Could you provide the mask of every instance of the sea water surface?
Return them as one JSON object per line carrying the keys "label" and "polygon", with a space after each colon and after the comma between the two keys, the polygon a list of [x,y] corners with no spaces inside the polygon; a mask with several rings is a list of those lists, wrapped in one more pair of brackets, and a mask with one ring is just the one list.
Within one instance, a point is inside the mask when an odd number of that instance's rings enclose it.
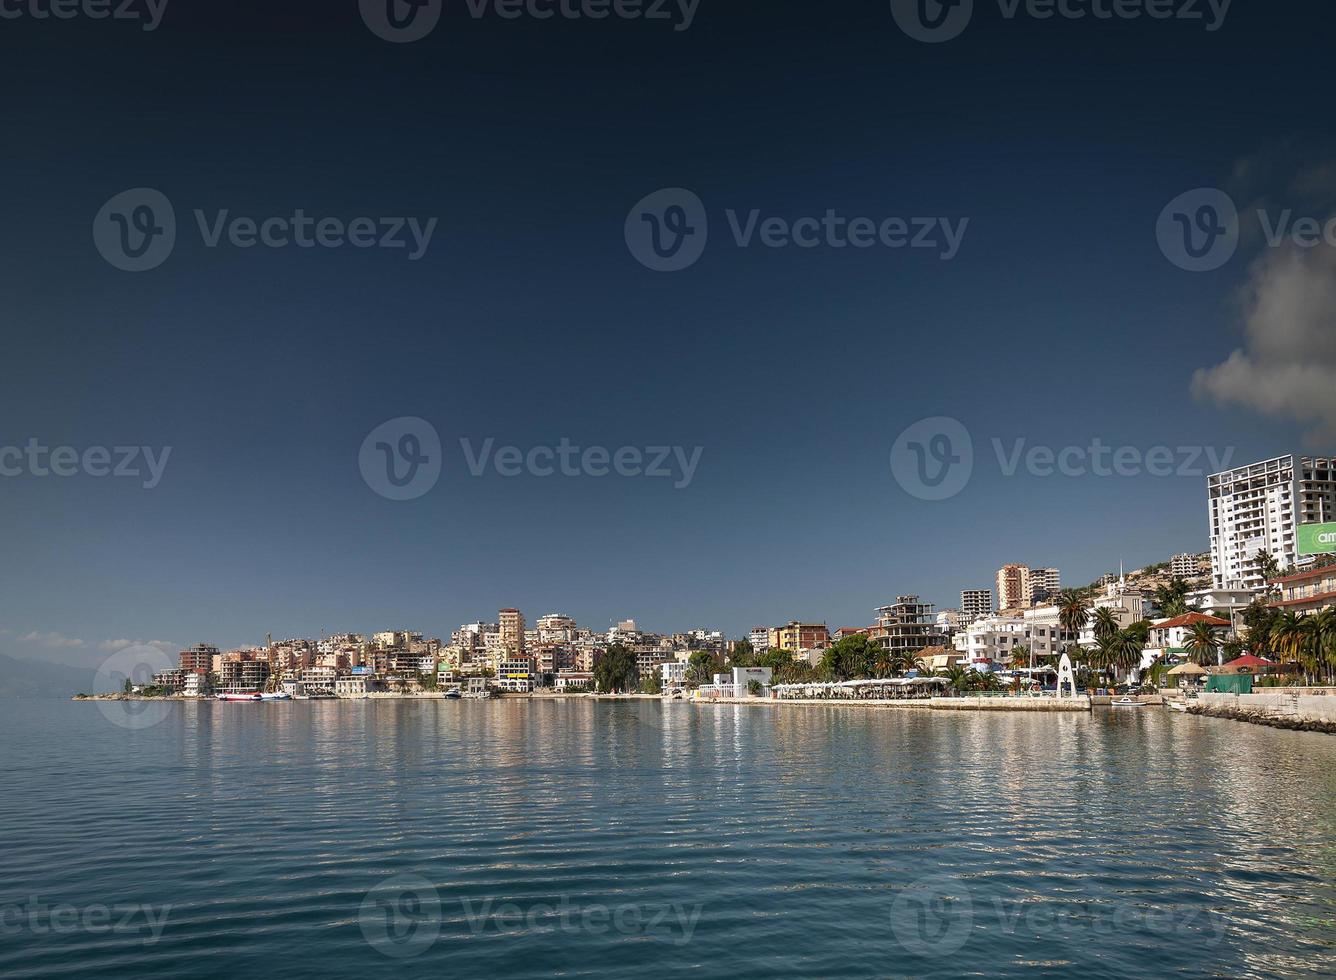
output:
{"label": "sea water surface", "polygon": [[124,706],[60,702],[0,702],[0,832],[0,975],[7,977],[622,977],[1147,976],[1232,977],[1331,976],[1336,967],[1336,738],[1172,714],[1159,708],[1052,715],[556,700],[525,702],[368,701]]}

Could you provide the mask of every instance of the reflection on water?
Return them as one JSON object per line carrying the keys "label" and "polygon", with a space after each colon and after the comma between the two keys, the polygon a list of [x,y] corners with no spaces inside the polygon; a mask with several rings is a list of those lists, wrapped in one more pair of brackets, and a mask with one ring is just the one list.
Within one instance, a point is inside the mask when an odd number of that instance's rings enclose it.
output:
{"label": "reflection on water", "polygon": [[656,976],[1113,975],[1267,976],[1330,975],[1336,952],[1336,739],[1154,711],[1047,715],[975,714],[817,706],[765,707],[555,700],[530,702],[316,702],[175,705],[161,723],[138,731],[112,725],[90,704],[8,702],[0,722],[8,763],[0,780],[0,972],[7,976],[164,976],[217,972],[351,977],[387,967],[411,976]]}

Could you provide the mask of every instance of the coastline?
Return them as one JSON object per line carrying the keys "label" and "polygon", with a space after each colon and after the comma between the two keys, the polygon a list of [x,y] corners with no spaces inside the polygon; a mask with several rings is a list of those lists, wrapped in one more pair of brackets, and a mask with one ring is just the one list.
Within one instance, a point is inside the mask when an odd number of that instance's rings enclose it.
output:
{"label": "coastline", "polygon": [[[1085,695],[1065,699],[1014,697],[943,697],[912,699],[787,699],[752,697],[666,698],[660,695],[634,693],[628,694],[552,693],[494,693],[487,700],[547,701],[552,700],[638,701],[690,704],[700,706],[714,705],[838,707],[951,711],[1010,711],[1035,713],[1088,712],[1092,711],[1092,697]],[[215,698],[178,695],[154,696],[115,693],[96,695],[73,695],[69,700],[99,702],[136,701],[179,703],[215,703]],[[395,692],[375,692],[353,697],[334,697],[313,699],[328,702],[383,700],[437,701],[450,700],[441,692],[399,693]]]}

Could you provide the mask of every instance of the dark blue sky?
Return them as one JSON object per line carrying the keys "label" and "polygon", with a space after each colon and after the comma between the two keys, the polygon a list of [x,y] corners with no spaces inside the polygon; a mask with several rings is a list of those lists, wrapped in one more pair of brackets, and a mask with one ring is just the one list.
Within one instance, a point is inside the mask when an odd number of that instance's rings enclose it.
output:
{"label": "dark blue sky", "polygon": [[[1257,242],[1214,273],[1184,273],[1158,251],[1155,219],[1174,196],[1202,185],[1284,200],[1300,174],[1330,160],[1331,18],[1324,4],[1235,0],[1220,31],[1189,22],[1007,21],[984,0],[961,38],[930,46],[900,32],[885,2],[702,2],[689,31],[654,22],[472,19],[461,1],[424,41],[392,45],[372,34],[349,2],[170,4],[157,31],[117,21],[0,20],[5,183],[0,446],[172,446],[163,482],[23,476],[0,478],[0,651],[92,663],[107,639],[256,643],[264,637],[409,625],[437,634],[514,604],[532,617],[560,609],[595,627],[628,615],[659,631],[706,625],[735,632],[796,617],[865,625],[877,604],[911,591],[947,607],[1009,560],[1060,566],[1069,583],[1207,546],[1204,478],[1003,477],[987,442],[1236,447],[1237,462],[1303,448],[1304,420],[1194,399],[1191,378],[1245,344],[1239,298]],[[915,250],[735,247],[723,212],[728,208],[779,216],[968,217],[968,235],[953,261]],[[243,215],[438,217],[429,252],[414,263],[401,250],[205,248],[191,211]],[[457,441],[508,445],[703,446],[694,480],[683,490],[664,480],[469,476]],[[692,189],[710,212],[710,245],[697,265],[676,274],[650,272],[628,253],[622,227],[634,202],[664,186]],[[429,419],[447,446],[440,484],[416,501],[383,500],[358,475],[358,447],[374,426],[402,415]],[[938,414],[961,420],[980,454],[969,486],[946,502],[916,500],[891,478],[890,446],[908,424]],[[107,199],[136,186],[157,188],[176,206],[176,250],[160,268],[134,275],[111,267],[94,248],[90,226]]]}

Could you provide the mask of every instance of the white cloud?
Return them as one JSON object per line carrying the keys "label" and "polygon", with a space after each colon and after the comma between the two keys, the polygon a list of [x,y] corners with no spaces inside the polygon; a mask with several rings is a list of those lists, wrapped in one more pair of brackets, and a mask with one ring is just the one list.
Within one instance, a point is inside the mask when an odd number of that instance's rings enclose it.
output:
{"label": "white cloud", "polygon": [[1222,406],[1242,406],[1274,418],[1297,421],[1307,427],[1306,438],[1314,448],[1327,449],[1336,441],[1336,248],[1322,245],[1308,250],[1295,247],[1268,250],[1249,270],[1249,279],[1240,296],[1244,323],[1244,347],[1236,350],[1221,364],[1196,371],[1192,381],[1193,394]]}
{"label": "white cloud", "polygon": [[53,649],[75,648],[84,647],[84,641],[80,639],[67,637],[58,632],[53,631],[47,632],[32,631],[19,637],[18,641],[22,643],[34,644]]}

